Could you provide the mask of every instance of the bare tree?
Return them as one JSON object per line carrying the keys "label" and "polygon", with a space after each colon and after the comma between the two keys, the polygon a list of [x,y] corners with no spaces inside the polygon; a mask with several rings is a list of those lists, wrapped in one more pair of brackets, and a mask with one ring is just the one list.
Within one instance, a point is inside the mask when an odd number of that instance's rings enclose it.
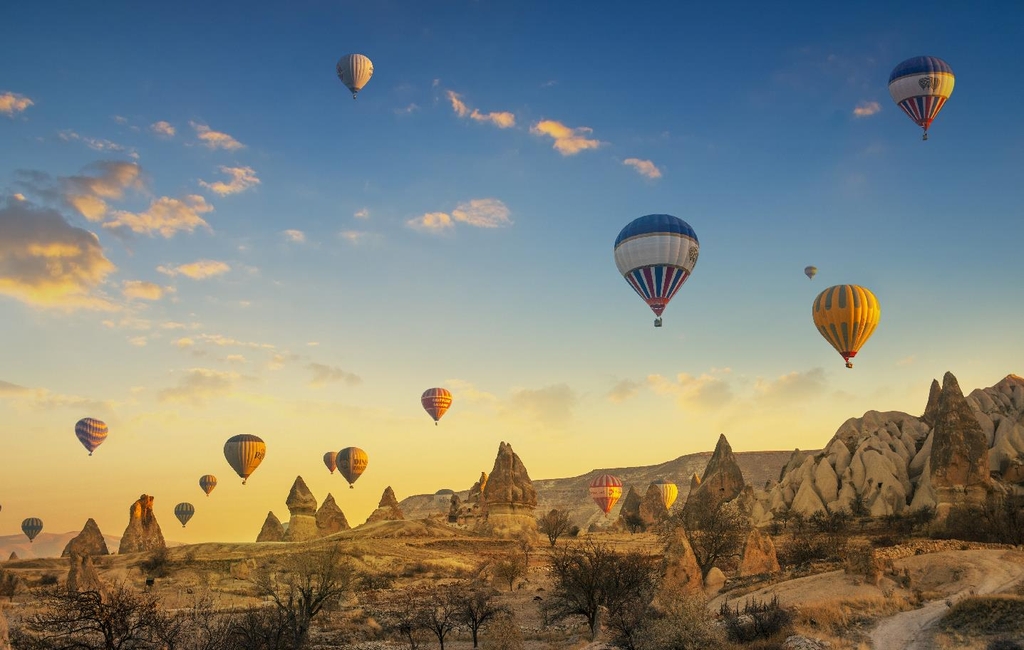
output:
{"label": "bare tree", "polygon": [[562,509],[553,509],[538,519],[538,530],[547,536],[550,543],[551,547],[555,546],[558,538],[568,533],[569,529],[571,525],[569,511]]}
{"label": "bare tree", "polygon": [[522,559],[518,555],[510,553],[498,559],[493,563],[492,570],[493,575],[497,578],[508,583],[511,592],[514,588],[515,581],[524,576],[526,572],[526,566]]}
{"label": "bare tree", "polygon": [[13,602],[13,598],[22,586],[22,581],[14,572],[4,569],[0,569],[0,596],[4,596],[8,597],[10,602]]}
{"label": "bare tree", "polygon": [[706,578],[711,569],[720,561],[738,555],[741,551],[749,529],[749,522],[734,502],[723,502],[710,498],[696,500],[681,513],[670,516],[665,529],[668,535],[679,525],[685,524],[685,529],[702,574],[702,578]]}
{"label": "bare tree", "polygon": [[530,556],[534,549],[534,546],[530,538],[526,534],[522,534],[516,537],[516,544],[519,550],[523,553],[524,561],[524,565],[528,571]]}
{"label": "bare tree", "polygon": [[478,633],[482,626],[501,612],[502,608],[495,604],[493,600],[497,592],[492,589],[481,584],[469,585],[463,592],[459,601],[461,618],[469,626],[472,636],[474,649],[478,647]]}
{"label": "bare tree", "polygon": [[446,636],[458,626],[462,609],[462,605],[457,585],[437,586],[433,591],[420,605],[421,616],[424,626],[436,636],[440,646],[440,650],[444,650]]}
{"label": "bare tree", "polygon": [[350,591],[354,585],[355,575],[351,566],[341,561],[339,546],[335,545],[290,556],[285,561],[281,571],[273,573],[266,569],[256,574],[253,581],[259,595],[269,598],[282,618],[295,647],[301,647],[307,640],[313,619],[326,608],[336,605],[342,595]]}

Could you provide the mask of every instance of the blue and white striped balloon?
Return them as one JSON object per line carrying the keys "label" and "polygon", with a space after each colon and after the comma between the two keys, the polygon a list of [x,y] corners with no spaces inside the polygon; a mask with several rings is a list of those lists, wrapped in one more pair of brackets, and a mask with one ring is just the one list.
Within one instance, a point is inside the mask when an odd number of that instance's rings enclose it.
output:
{"label": "blue and white striped balloon", "polygon": [[683,220],[669,214],[651,214],[636,219],[622,229],[615,241],[614,252],[617,269],[656,315],[655,326],[661,327],[661,315],[669,302],[691,275],[699,254],[699,243],[695,232],[691,226]]}
{"label": "blue and white striped balloon", "polygon": [[953,91],[955,80],[951,67],[940,58],[928,56],[919,56],[904,61],[895,67],[890,76],[888,88],[894,101],[909,118],[924,129],[923,139],[927,140],[929,126],[941,110]]}

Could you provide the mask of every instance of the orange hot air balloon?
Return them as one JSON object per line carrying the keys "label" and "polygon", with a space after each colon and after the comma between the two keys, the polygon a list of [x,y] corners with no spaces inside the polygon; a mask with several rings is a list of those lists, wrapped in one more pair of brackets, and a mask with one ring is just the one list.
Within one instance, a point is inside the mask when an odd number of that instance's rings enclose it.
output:
{"label": "orange hot air balloon", "polygon": [[368,455],[362,449],[355,447],[349,447],[338,451],[336,458],[336,465],[339,472],[349,483],[350,489],[354,488],[353,484],[365,470],[368,464]]}
{"label": "orange hot air balloon", "polygon": [[622,494],[622,482],[617,478],[611,475],[601,475],[596,478],[590,483],[589,490],[590,496],[604,513],[607,516],[615,504],[620,498]]}
{"label": "orange hot air balloon", "polygon": [[434,420],[436,425],[439,420],[445,413],[451,405],[452,401],[452,395],[447,389],[437,387],[428,389],[421,395],[421,404],[426,411]]}
{"label": "orange hot air balloon", "polygon": [[812,304],[812,319],[820,334],[836,349],[846,362],[847,369],[854,367],[851,361],[874,332],[880,320],[880,308],[878,300],[871,291],[860,285],[835,285],[826,289],[817,296]]}
{"label": "orange hot air balloon", "polygon": [[203,476],[199,480],[199,486],[203,489],[208,497],[217,484],[217,480],[215,476],[208,474]]}
{"label": "orange hot air balloon", "polygon": [[228,439],[224,447],[224,455],[231,466],[243,480],[241,484],[245,485],[247,479],[256,469],[265,457],[266,446],[263,440],[257,436],[249,434],[239,434]]}
{"label": "orange hot air balloon", "polygon": [[325,465],[329,470],[332,475],[337,467],[336,460],[337,452],[327,451],[323,456],[323,461]]}

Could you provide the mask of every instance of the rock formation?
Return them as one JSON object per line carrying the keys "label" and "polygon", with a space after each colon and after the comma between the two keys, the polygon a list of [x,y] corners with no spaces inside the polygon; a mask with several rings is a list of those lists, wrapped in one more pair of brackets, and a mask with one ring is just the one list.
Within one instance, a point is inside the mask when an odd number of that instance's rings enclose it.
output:
{"label": "rock formation", "polygon": [[274,513],[270,511],[255,542],[279,542],[284,541],[285,531],[281,522]]}
{"label": "rock formation", "polygon": [[8,559],[8,561],[15,561],[20,559],[16,553],[12,551]]}
{"label": "rock formation", "polygon": [[482,492],[482,499],[486,516],[486,526],[495,535],[505,537],[524,534],[528,537],[537,537],[537,532],[534,511],[537,505],[537,495],[524,464],[509,444],[501,441],[492,471],[488,476]]}
{"label": "rock formation", "polygon": [[71,553],[70,558],[70,567],[66,584],[69,590],[81,592],[88,591],[103,592],[103,586],[98,573],[92,562],[90,555],[86,555],[75,553]]}
{"label": "rock formation", "polygon": [[756,575],[779,573],[781,569],[778,561],[775,547],[772,538],[755,527],[751,531],[746,540],[740,567],[740,577]]}
{"label": "rock formation", "polygon": [[619,513],[619,523],[623,525],[627,516],[640,516],[640,507],[642,499],[632,484],[622,498]]}
{"label": "rock formation", "polygon": [[61,557],[68,557],[75,554],[82,555],[108,555],[109,552],[104,538],[94,519],[89,518],[79,535],[76,536],[69,541],[62,552]]}
{"label": "rock formation", "polygon": [[404,516],[391,486],[387,486],[383,493],[376,510],[370,514],[366,521],[367,524],[379,521],[385,521],[404,520]]}
{"label": "rock formation", "polygon": [[654,484],[650,484],[639,504],[638,513],[645,526],[649,528],[662,521],[669,516],[668,510],[665,506],[663,497],[661,492]]}
{"label": "rock formation", "polygon": [[344,514],[336,503],[332,494],[328,494],[321,506],[316,512],[315,517],[317,528],[321,536],[326,536],[350,529],[350,527]]}
{"label": "rock formation", "polygon": [[290,514],[289,524],[283,540],[288,542],[306,541],[317,538],[319,534],[315,517],[317,506],[316,500],[306,485],[301,476],[297,476],[286,500],[286,505]]}
{"label": "rock formation", "polygon": [[153,505],[154,497],[143,494],[130,508],[129,523],[120,541],[118,553],[122,554],[154,551],[167,548],[160,528],[153,511]]}
{"label": "rock formation", "polygon": [[683,527],[678,525],[672,532],[666,545],[664,558],[665,566],[665,573],[662,585],[663,589],[677,588],[685,591],[696,592],[703,590],[703,579],[696,558]]}
{"label": "rock formation", "polygon": [[875,517],[932,507],[942,516],[956,503],[984,504],[998,488],[992,478],[1010,485],[1024,478],[1024,379],[1011,374],[990,388],[977,389],[965,398],[954,375],[945,373],[942,384],[933,380],[924,413],[920,418],[898,411],[885,412],[869,411],[861,417],[846,420],[823,451],[814,455],[794,453],[779,480],[761,502],[764,514],[787,509],[807,515],[826,509],[833,511],[845,509],[856,514],[868,514]]}
{"label": "rock formation", "polygon": [[480,478],[474,484],[470,489],[467,499],[467,503],[479,503],[487,483],[488,477],[486,472],[481,472]]}
{"label": "rock formation", "polygon": [[710,508],[719,503],[731,501],[739,496],[744,486],[743,476],[732,450],[724,434],[721,434],[715,449],[701,478],[699,485],[691,489],[684,507],[684,512],[690,510],[699,500],[705,501]]}

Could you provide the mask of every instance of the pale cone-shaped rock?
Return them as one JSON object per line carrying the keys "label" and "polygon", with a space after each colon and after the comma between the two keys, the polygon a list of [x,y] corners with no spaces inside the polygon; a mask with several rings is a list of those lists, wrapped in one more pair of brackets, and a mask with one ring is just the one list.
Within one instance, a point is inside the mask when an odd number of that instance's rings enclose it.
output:
{"label": "pale cone-shaped rock", "polygon": [[669,513],[665,506],[661,491],[655,485],[651,484],[648,487],[639,505],[638,514],[643,521],[646,527],[650,527],[667,518]]}
{"label": "pale cone-shaped rock", "polygon": [[365,522],[370,523],[380,521],[385,521],[404,520],[404,516],[391,486],[387,486],[383,493],[380,501],[376,510],[372,512]]}
{"label": "pale cone-shaped rock", "polygon": [[537,503],[537,495],[524,463],[514,451],[511,445],[502,441],[499,445],[498,452],[492,470],[488,476],[481,499],[484,505],[486,515],[485,530],[498,537],[524,536],[529,539],[537,539],[536,519],[534,513]]}
{"label": "pale cone-shaped rock", "polygon": [[293,514],[290,519],[287,529],[284,536],[284,541],[289,542],[299,542],[312,540],[320,537],[319,531],[317,527],[316,519],[314,515],[299,514]]}
{"label": "pale cone-shaped rock", "polygon": [[20,559],[16,553],[12,551],[8,559],[8,561],[15,561]]}
{"label": "pale cone-shaped rock", "polygon": [[724,434],[720,434],[716,447],[700,480],[700,485],[691,491],[684,506],[684,512],[688,510],[698,499],[707,500],[713,503],[728,502],[738,497],[744,486],[743,476],[734,454]]}
{"label": "pale cone-shaped rock", "polygon": [[954,376],[948,372],[943,376],[943,386],[938,401],[932,453],[931,471],[932,485],[938,488],[957,486],[987,486],[989,482],[988,448],[983,431],[962,393]]}
{"label": "pale cone-shaped rock", "polygon": [[69,541],[62,552],[61,557],[68,557],[74,554],[83,555],[108,555],[109,552],[104,538],[94,519],[89,518],[80,533]]}
{"label": "pale cone-shaped rock", "polygon": [[279,542],[284,541],[285,531],[282,523],[274,513],[270,511],[255,542]]}
{"label": "pale cone-shaped rock", "polygon": [[90,555],[82,555],[75,553],[70,555],[70,566],[66,584],[69,590],[81,592],[88,591],[103,592],[103,586],[98,573],[92,562]]}
{"label": "pale cone-shaped rock", "polygon": [[480,478],[478,479],[470,489],[467,498],[467,503],[479,503],[483,492],[486,487],[488,477],[486,472],[481,472]]}
{"label": "pale cone-shaped rock", "polygon": [[332,494],[329,493],[317,511],[315,517],[316,523],[321,536],[326,536],[350,529],[350,527],[344,514],[337,504]]}
{"label": "pale cone-shaped rock", "polygon": [[747,538],[744,549],[740,569],[740,577],[756,575],[779,573],[781,569],[777,557],[776,549],[770,536],[763,533],[757,528],[753,528]]}
{"label": "pale cone-shaped rock", "polygon": [[167,547],[153,511],[153,505],[154,497],[143,494],[130,508],[129,523],[120,541],[118,553],[122,555],[130,553],[156,551]]}
{"label": "pale cone-shaped rock", "polygon": [[663,588],[676,587],[687,591],[696,592],[702,591],[704,584],[699,566],[683,526],[677,526],[672,532],[666,545],[664,557],[665,567],[665,573],[663,581]]}
{"label": "pale cone-shaped rock", "polygon": [[301,476],[297,476],[291,488],[286,500],[286,505],[291,515],[305,515],[314,516],[317,509],[317,504],[316,500],[307,486]]}
{"label": "pale cone-shaped rock", "polygon": [[712,567],[704,581],[705,585],[705,590],[710,594],[717,593],[724,585],[726,581],[726,577],[719,567]]}
{"label": "pale cone-shaped rock", "polygon": [[641,498],[635,488],[631,485],[622,498],[619,513],[620,520],[624,521],[626,515],[635,515],[639,516],[640,512]]}

